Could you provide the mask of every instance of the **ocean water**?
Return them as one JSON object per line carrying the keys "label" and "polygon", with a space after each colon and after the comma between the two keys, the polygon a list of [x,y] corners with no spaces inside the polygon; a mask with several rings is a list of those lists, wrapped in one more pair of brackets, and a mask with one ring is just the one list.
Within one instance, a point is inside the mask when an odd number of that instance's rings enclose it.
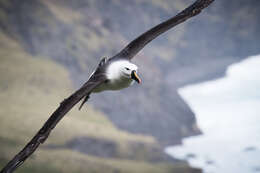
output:
{"label": "ocean water", "polygon": [[198,125],[202,131],[203,135],[187,138],[183,140],[183,145],[165,148],[166,153],[177,158],[187,160],[191,166],[202,168],[204,173],[260,173],[260,55],[250,57],[245,60],[230,66],[229,67],[224,78],[189,86],[179,89],[179,93],[182,97],[189,105],[196,115]]}

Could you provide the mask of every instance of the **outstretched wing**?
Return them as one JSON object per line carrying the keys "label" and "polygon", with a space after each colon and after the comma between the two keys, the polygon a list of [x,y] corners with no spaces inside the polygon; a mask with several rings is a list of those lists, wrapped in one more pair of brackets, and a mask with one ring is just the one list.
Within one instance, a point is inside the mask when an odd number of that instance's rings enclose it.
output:
{"label": "outstretched wing", "polygon": [[165,32],[175,26],[183,22],[192,17],[197,15],[205,8],[211,4],[214,0],[197,0],[197,1],[187,8],[175,16],[164,22],[156,26],[144,33],[134,40],[127,45],[123,50],[113,57],[110,59],[123,58],[131,60],[143,47],[161,34]]}
{"label": "outstretched wing", "polygon": [[92,90],[102,83],[106,80],[105,76],[101,73],[94,73],[91,77],[82,87],[69,97],[62,102],[61,102],[59,106],[42,127],[38,132],[24,148],[9,162],[8,163],[0,172],[1,173],[12,172],[26,160],[38,147],[38,146],[46,140],[51,132],[55,127],[59,121],[63,118],[66,113],[71,110],[73,106],[79,102],[85,96],[90,94]]}

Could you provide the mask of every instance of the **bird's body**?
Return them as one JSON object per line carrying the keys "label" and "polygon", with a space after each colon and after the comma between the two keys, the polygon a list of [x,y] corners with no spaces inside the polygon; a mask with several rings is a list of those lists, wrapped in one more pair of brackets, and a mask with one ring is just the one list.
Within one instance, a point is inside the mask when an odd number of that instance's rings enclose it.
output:
{"label": "bird's body", "polygon": [[[90,92],[94,93],[97,93],[108,90],[120,90],[128,87],[134,83],[134,81],[141,83],[141,79],[140,78],[137,74],[138,67],[136,65],[125,59],[112,59],[103,58],[100,62],[96,70],[91,74],[87,83],[85,85],[89,84],[90,82],[89,81],[93,81],[95,86],[95,84],[101,82]],[[79,109],[80,110],[84,104],[89,98],[89,94],[88,93],[83,101],[80,106]]]}

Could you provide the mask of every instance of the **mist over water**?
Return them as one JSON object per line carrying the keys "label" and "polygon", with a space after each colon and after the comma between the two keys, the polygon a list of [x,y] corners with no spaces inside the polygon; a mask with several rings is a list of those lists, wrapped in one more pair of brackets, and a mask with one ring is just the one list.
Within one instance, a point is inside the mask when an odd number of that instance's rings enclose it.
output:
{"label": "mist over water", "polygon": [[199,84],[187,86],[178,91],[195,113],[197,118],[199,126],[204,134],[199,136],[187,138],[183,140],[183,145],[179,146],[165,148],[167,153],[179,159],[185,159],[189,162],[191,166],[203,168],[204,172],[217,173],[229,173],[234,172],[239,173],[260,172],[260,90],[260,55],[254,56],[235,64],[229,66],[225,77],[220,79]]}

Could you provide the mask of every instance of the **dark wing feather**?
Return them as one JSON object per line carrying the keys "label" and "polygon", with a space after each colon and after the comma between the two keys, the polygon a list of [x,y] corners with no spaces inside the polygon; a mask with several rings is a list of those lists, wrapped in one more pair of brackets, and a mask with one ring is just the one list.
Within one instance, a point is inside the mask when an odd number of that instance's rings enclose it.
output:
{"label": "dark wing feather", "polygon": [[120,58],[131,59],[147,44],[161,34],[165,32],[175,26],[200,13],[202,9],[203,9],[210,5],[214,0],[197,0],[197,1],[187,8],[175,16],[164,22],[156,26],[144,33],[134,40],[127,45],[123,50],[113,57],[111,58],[113,59]]}
{"label": "dark wing feather", "polygon": [[12,172],[24,162],[38,147],[38,146],[46,140],[51,132],[55,127],[59,121],[63,118],[66,113],[71,110],[73,106],[79,102],[84,96],[89,95],[94,88],[103,83],[106,79],[107,78],[103,75],[104,74],[97,71],[91,77],[82,87],[69,97],[63,101],[55,111],[49,118],[38,132],[24,148],[0,171],[0,173],[7,173]]}

